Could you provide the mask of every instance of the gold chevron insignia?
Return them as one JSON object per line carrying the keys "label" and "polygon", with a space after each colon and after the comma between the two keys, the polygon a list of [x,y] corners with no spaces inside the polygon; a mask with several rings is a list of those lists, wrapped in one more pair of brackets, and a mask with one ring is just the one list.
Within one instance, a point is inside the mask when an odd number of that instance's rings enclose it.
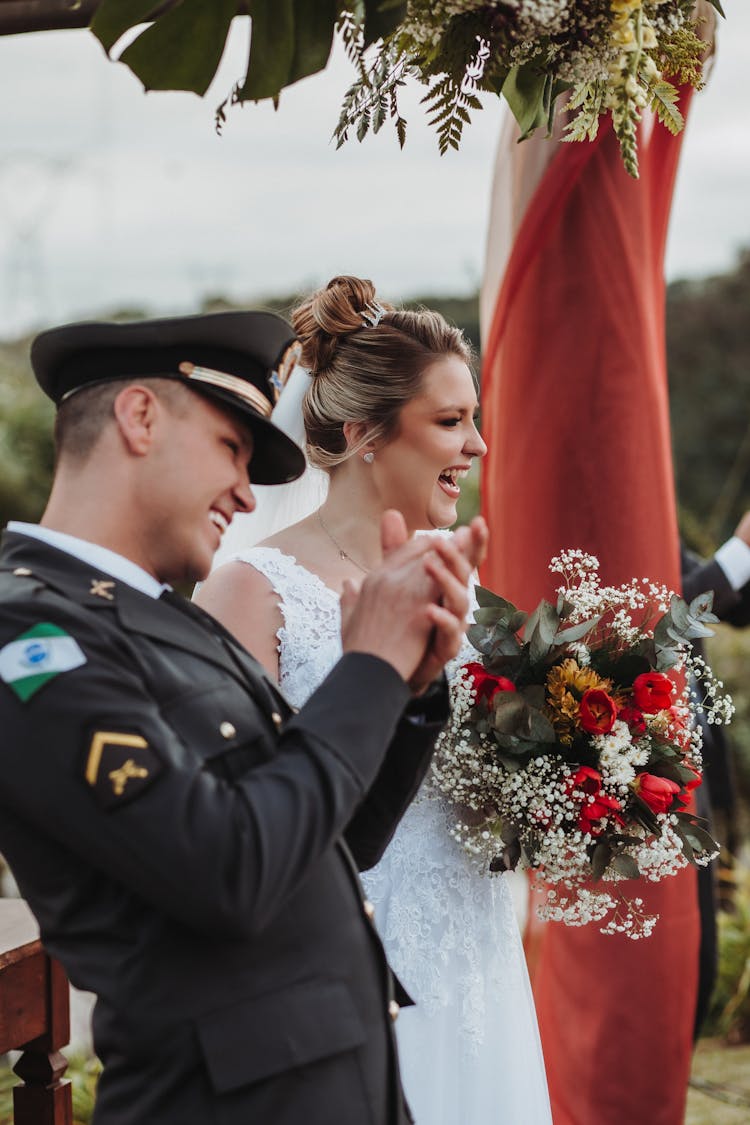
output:
{"label": "gold chevron insignia", "polygon": [[92,579],[89,595],[101,597],[107,600],[114,600],[114,596],[111,591],[115,587],[115,582],[111,580],[102,580]]}
{"label": "gold chevron insignia", "polygon": [[[142,737],[138,735],[106,731],[97,731],[93,736],[86,765],[85,776],[88,783],[92,786],[96,786],[102,756],[105,746],[119,746],[137,749],[144,749],[148,748],[148,742]],[[127,776],[122,783],[122,787],[118,793],[117,784],[110,773],[116,795],[121,795],[127,781]],[[127,770],[128,764],[135,765],[130,758],[120,769]],[[141,773],[137,774],[129,773],[129,777],[140,776],[148,776]],[[112,771],[117,774],[122,771]]]}

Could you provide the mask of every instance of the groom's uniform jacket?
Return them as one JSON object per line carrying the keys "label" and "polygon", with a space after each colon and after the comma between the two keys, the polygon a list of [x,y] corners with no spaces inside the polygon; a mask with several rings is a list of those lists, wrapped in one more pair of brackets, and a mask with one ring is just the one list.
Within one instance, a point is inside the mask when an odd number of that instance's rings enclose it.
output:
{"label": "groom's uniform jacket", "polygon": [[104,1065],[94,1120],[99,1125],[399,1125],[409,1120],[398,1080],[393,1031],[398,999],[409,1002],[389,972],[355,869],[376,863],[421,780],[448,707],[444,685],[417,702],[389,664],[364,654],[347,654],[296,715],[254,659],[211,618],[188,603],[156,600],[40,541],[15,533],[5,535],[0,562],[0,847],[39,922],[44,946],[63,963],[73,984],[98,994],[93,1023],[95,1047]]}

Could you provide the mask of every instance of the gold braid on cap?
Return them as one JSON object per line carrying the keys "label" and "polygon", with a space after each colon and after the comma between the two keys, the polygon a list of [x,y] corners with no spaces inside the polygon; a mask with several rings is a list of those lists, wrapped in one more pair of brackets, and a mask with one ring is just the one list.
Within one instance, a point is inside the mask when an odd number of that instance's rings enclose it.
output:
{"label": "gold braid on cap", "polygon": [[256,387],[240,377],[195,365],[188,360],[179,364],[179,371],[190,380],[204,383],[228,391],[244,401],[264,417],[270,417],[272,410],[272,405],[269,399]]}

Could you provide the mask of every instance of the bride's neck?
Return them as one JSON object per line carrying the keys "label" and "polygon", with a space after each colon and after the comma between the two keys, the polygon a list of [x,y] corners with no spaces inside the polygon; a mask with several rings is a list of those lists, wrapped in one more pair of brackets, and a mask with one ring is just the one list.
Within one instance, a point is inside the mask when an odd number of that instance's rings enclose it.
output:
{"label": "bride's neck", "polygon": [[330,482],[327,498],[320,511],[324,533],[334,537],[340,548],[352,554],[361,564],[369,569],[376,567],[382,560],[380,524],[384,508],[373,490],[357,487],[356,481],[337,475]]}

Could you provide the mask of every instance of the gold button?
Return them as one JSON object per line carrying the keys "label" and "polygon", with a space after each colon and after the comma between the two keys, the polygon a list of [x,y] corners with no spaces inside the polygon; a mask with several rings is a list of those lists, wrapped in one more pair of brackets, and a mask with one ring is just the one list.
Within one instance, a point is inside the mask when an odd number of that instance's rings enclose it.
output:
{"label": "gold button", "polygon": [[235,737],[237,733],[235,726],[230,721],[223,721],[220,725],[219,730],[221,735],[226,739],[231,739]]}
{"label": "gold button", "polygon": [[373,920],[375,915],[375,908],[372,902],[368,900],[364,900],[363,904],[363,908],[364,912],[368,919]]}
{"label": "gold button", "polygon": [[400,1008],[399,1004],[394,1000],[390,1000],[388,1007],[388,1012],[391,1020],[395,1022],[399,1016]]}
{"label": "gold button", "polygon": [[271,715],[271,719],[274,724],[277,728],[281,726],[283,720],[281,715],[277,712],[273,712]]}
{"label": "gold button", "polygon": [[33,575],[30,569],[23,567],[19,567],[14,570],[13,573],[14,576],[20,576],[24,577]]}

